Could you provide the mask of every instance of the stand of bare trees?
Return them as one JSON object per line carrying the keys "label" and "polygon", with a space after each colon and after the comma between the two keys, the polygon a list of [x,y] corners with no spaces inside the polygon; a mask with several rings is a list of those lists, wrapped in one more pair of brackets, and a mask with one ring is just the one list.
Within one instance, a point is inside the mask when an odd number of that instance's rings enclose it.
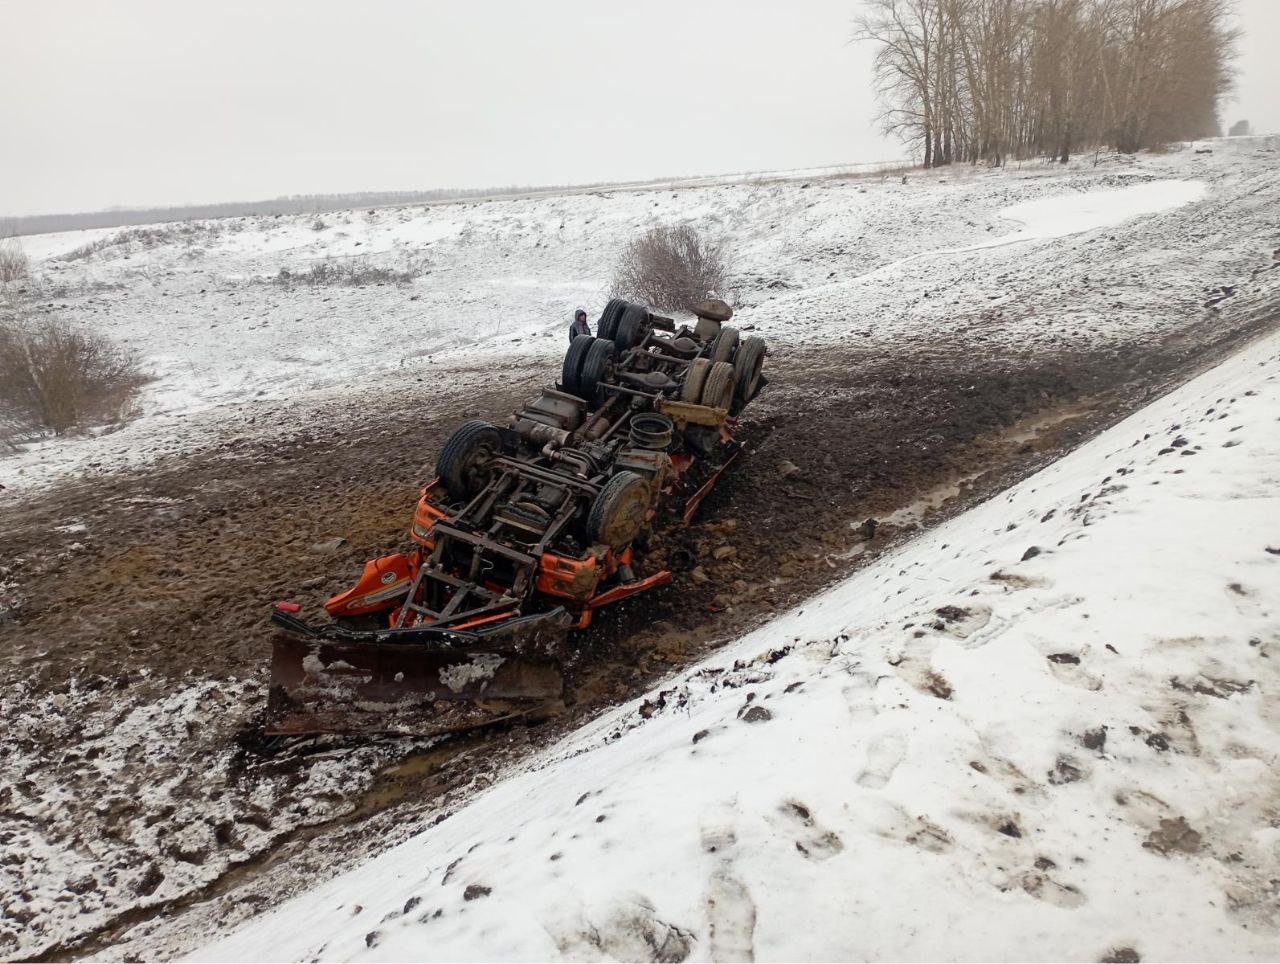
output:
{"label": "stand of bare trees", "polygon": [[1231,24],[1232,0],[863,0],[864,12],[856,21],[855,37],[877,44],[874,66],[886,129],[922,153],[925,168],[963,161],[1002,164],[1008,157],[1051,156],[1066,162],[1071,152],[1105,145],[1127,152],[1218,133],[1218,102],[1231,87],[1235,31]]}

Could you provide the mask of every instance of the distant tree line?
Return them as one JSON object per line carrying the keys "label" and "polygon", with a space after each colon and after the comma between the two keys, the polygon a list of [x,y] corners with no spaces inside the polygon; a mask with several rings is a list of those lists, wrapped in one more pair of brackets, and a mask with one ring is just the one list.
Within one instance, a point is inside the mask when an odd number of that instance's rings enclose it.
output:
{"label": "distant tree line", "polygon": [[195,205],[181,205],[145,208],[115,208],[102,211],[60,214],[17,216],[0,219],[0,236],[31,235],[64,231],[218,218],[328,213],[353,209],[421,203],[436,203],[481,198],[620,187],[647,182],[599,182],[590,184],[492,187],[468,189],[454,188],[423,190],[293,195],[258,201],[242,201]]}
{"label": "distant tree line", "polygon": [[523,193],[533,189],[517,187],[504,188],[458,189],[294,195],[264,200],[142,208],[116,208],[103,211],[7,217],[0,220],[0,235],[28,235],[94,228],[104,228],[200,219],[321,213],[367,207],[459,200],[476,197]]}
{"label": "distant tree line", "polygon": [[854,37],[876,43],[874,67],[885,129],[922,154],[925,168],[964,161],[1002,164],[1008,157],[1051,156],[1066,162],[1072,152],[1106,145],[1127,152],[1219,133],[1218,104],[1231,85],[1236,30],[1230,24],[1233,0],[864,0]]}

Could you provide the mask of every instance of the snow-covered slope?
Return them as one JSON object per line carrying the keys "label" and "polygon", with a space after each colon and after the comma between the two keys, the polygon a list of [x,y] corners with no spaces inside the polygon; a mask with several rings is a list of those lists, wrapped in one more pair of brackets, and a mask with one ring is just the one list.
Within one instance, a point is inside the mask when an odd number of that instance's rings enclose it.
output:
{"label": "snow-covered slope", "polygon": [[[1273,266],[1275,212],[1280,200],[1276,138],[1237,138],[1213,142],[1212,152],[1076,159],[1069,165],[1030,163],[995,171],[961,167],[889,177],[815,173],[811,178],[781,177],[339,212],[318,216],[247,217],[22,239],[34,259],[33,307],[97,329],[138,351],[155,377],[140,402],[143,415],[112,435],[42,444],[0,460],[0,483],[15,493],[75,472],[97,472],[201,444],[212,433],[262,434],[270,409],[284,409],[301,422],[309,408],[370,393],[420,393],[500,360],[554,365],[575,306],[600,311],[621,249],[651,225],[689,223],[729,244],[733,271],[727,281],[742,326],[751,325],[775,347],[849,343],[897,352],[942,345],[959,350],[1085,351],[1149,343],[1199,316],[1208,291],[1229,284],[1226,313],[1275,296],[1280,278]],[[279,272],[302,273],[327,259],[426,272],[403,285],[282,285]],[[64,260],[74,244],[103,244],[83,259]]]}
{"label": "snow-covered slope", "polygon": [[200,960],[595,959],[1269,959],[1280,945],[1280,674],[1280,337],[1271,335],[1002,495],[926,533],[794,612],[779,617],[643,700],[612,711],[442,822],[362,867],[286,904],[193,956]]}

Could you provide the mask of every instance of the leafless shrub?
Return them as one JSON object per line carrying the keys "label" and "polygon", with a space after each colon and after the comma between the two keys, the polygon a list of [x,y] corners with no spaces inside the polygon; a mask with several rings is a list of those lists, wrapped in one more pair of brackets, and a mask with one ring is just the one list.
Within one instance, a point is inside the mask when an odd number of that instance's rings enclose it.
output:
{"label": "leafless shrub", "polygon": [[723,240],[704,238],[691,224],[655,226],[629,244],[623,251],[616,266],[612,286],[612,295],[647,303],[660,309],[673,310],[687,309],[706,296],[709,291],[722,291],[727,271],[727,256]]}
{"label": "leafless shrub", "polygon": [[282,268],[275,279],[276,284],[287,288],[296,285],[317,286],[341,285],[358,286],[384,284],[406,284],[427,273],[428,265],[424,259],[411,260],[402,268],[374,264],[367,257],[347,259],[328,258],[313,263],[305,270],[297,272]]}
{"label": "leafless shrub", "polygon": [[20,280],[27,278],[30,272],[30,264],[29,259],[15,238],[7,238],[0,241],[0,282],[8,282]]}
{"label": "leafless shrub", "polygon": [[145,381],[136,356],[99,334],[78,329],[53,316],[35,320],[19,315],[0,319],[0,425],[11,435],[50,432],[61,435],[95,422],[115,420],[127,416],[133,396]]}

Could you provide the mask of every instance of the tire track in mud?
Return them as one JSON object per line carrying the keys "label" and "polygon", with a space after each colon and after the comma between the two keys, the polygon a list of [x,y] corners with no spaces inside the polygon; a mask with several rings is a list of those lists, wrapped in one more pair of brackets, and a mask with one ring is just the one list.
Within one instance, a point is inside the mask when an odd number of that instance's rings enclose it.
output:
{"label": "tire track in mud", "polygon": [[[1113,354],[983,358],[936,350],[881,357],[851,350],[778,349],[769,363],[773,385],[743,419],[748,449],[687,531],[668,532],[644,565],[655,565],[677,545],[695,562],[669,587],[603,612],[581,641],[593,658],[577,669],[578,701],[562,718],[539,727],[517,727],[423,751],[421,742],[393,741],[372,752],[340,741],[249,766],[236,781],[272,780],[275,811],[254,815],[268,824],[252,852],[149,908],[129,899],[70,939],[18,941],[3,953],[52,960],[95,953],[135,936],[145,955],[178,952],[212,922],[240,918],[443,817],[501,769],[748,628],[837,580],[916,527],[977,500],[1127,413],[1167,381],[1185,378],[1188,355],[1208,363],[1204,343],[1184,337],[1179,344],[1126,359]],[[388,408],[265,445],[246,441],[202,457],[80,486],[61,487],[7,512],[0,558],[30,560],[16,573],[26,598],[17,623],[0,627],[8,685],[22,677],[28,697],[66,692],[69,679],[114,680],[104,700],[142,706],[191,676],[252,679],[235,718],[196,730],[185,755],[172,764],[194,782],[232,783],[226,744],[233,723],[245,724],[255,713],[268,652],[267,606],[275,597],[294,597],[310,608],[354,578],[365,558],[385,552],[402,540],[424,466],[456,421],[475,415],[499,419],[552,373],[537,375],[415,420]],[[300,817],[285,804],[310,788],[302,775],[320,761],[335,761],[351,782],[327,809]],[[82,520],[87,551],[69,556],[49,533],[72,518]],[[92,833],[91,791],[80,817]],[[191,917],[181,936],[173,920]],[[337,536],[347,544],[317,551]],[[54,766],[49,786],[64,776]]]}

